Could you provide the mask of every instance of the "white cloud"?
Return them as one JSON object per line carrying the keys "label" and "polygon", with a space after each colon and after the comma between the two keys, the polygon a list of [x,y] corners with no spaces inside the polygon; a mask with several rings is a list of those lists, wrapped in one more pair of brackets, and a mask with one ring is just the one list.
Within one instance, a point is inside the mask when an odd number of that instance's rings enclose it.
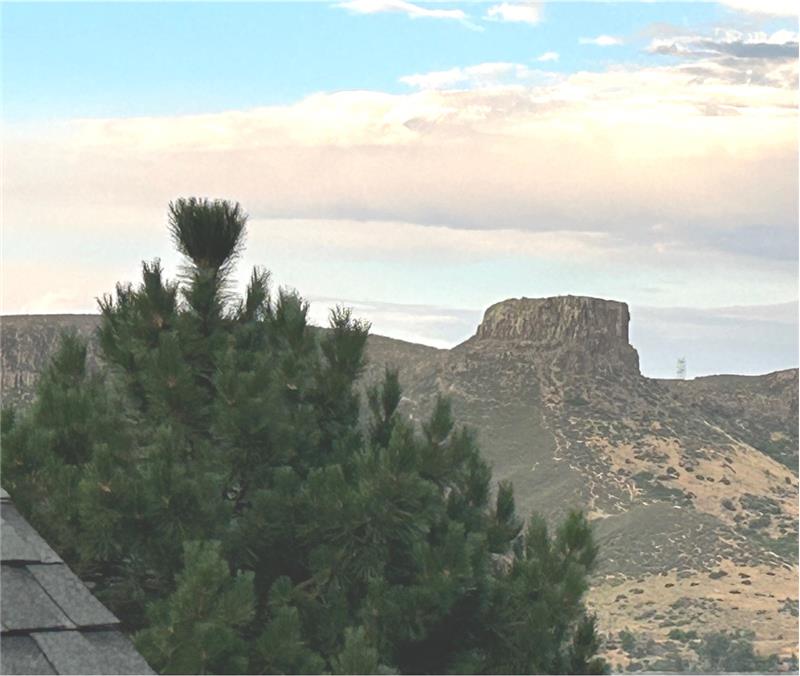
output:
{"label": "white cloud", "polygon": [[796,0],[718,0],[723,4],[734,9],[743,11],[749,13],[776,16],[797,17],[800,12],[800,7]]}
{"label": "white cloud", "polygon": [[[653,39],[648,49],[651,53],[664,54],[680,58],[685,61],[680,67],[687,75],[691,74],[699,81],[722,81],[747,85],[759,85],[783,91],[797,91],[798,34],[792,31],[782,30],[769,34],[762,32],[745,33],[729,29],[717,29],[708,35],[675,35]],[[708,110],[720,114],[730,114],[734,112],[718,102],[709,102]]]}
{"label": "white cloud", "polygon": [[464,82],[468,79],[464,69],[456,67],[445,71],[436,71],[425,73],[415,74],[402,77],[398,80],[402,83],[418,89],[444,89]]}
{"label": "white cloud", "polygon": [[770,35],[760,34],[758,35],[765,35],[766,39],[765,41],[769,44],[784,44],[792,42],[797,43],[800,36],[797,31],[783,30],[778,30]]}
{"label": "white cloud", "polygon": [[526,65],[507,62],[487,62],[467,67],[458,67],[447,70],[415,74],[401,77],[399,81],[412,87],[423,90],[443,90],[456,87],[465,89],[470,88],[495,87],[505,83],[531,77],[538,72],[530,70]]}
{"label": "white cloud", "polygon": [[698,57],[725,56],[745,59],[779,60],[798,59],[798,32],[783,29],[772,33],[758,32],[745,33],[737,30],[726,28],[717,28],[710,34],[673,35],[668,37],[654,38],[649,47],[649,51],[656,53],[667,53],[678,56],[689,57]]}
{"label": "white cloud", "polygon": [[346,297],[337,297],[311,296],[310,314],[312,321],[319,325],[327,325],[330,310],[340,304],[352,308],[356,317],[371,322],[371,334],[385,336],[438,348],[450,348],[473,335],[482,317],[483,308],[469,309],[455,308],[415,304],[407,304],[366,300],[356,300]]}
{"label": "white cloud", "polygon": [[623,45],[623,41],[619,38],[607,35],[602,35],[592,38],[579,38],[579,44],[589,44],[602,47],[615,46]]}
{"label": "white cloud", "polygon": [[541,3],[520,1],[521,2],[505,2],[493,5],[487,9],[486,18],[492,20],[496,20],[505,22],[526,23],[532,25],[538,24],[542,20]]}
{"label": "white cloud", "polygon": [[559,60],[559,53],[552,51],[547,51],[539,56],[536,60],[540,62],[554,62]]}
{"label": "white cloud", "polygon": [[459,21],[464,27],[480,31],[484,29],[470,21],[468,15],[460,9],[431,8],[403,0],[347,0],[336,5],[336,6],[357,14],[399,13],[413,19],[425,18],[430,19],[439,19]]}
{"label": "white cloud", "polygon": [[600,250],[609,250],[609,238],[601,232],[560,231],[534,232],[512,228],[471,229],[393,221],[337,219],[256,219],[251,222],[250,233],[270,233],[264,244],[289,250],[311,250],[348,252],[361,258],[393,260],[476,261],[513,257],[532,258],[538,257],[589,258]]}
{"label": "white cloud", "polygon": [[425,7],[403,0],[348,0],[338,4],[339,7],[361,14],[370,14],[390,12],[395,13],[402,13],[412,18],[433,18],[463,20],[467,15],[460,9],[433,9]]}

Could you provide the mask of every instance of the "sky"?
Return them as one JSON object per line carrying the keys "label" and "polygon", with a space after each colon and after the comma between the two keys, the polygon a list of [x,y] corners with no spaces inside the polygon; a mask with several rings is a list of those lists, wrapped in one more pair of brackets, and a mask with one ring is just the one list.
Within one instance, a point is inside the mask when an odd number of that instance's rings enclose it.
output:
{"label": "sky", "polygon": [[788,0],[726,0],[722,2],[409,2],[405,0],[344,0],[339,2],[243,3],[2,3],[2,313],[95,312],[97,298],[123,280],[137,280],[141,261],[159,257],[173,274],[180,262],[166,231],[166,205],[177,197],[194,195],[238,200],[249,214],[248,247],[239,268],[243,280],[254,263],[270,268],[275,284],[295,288],[312,301],[312,318],[323,324],[330,305],[346,302],[381,334],[447,348],[472,335],[485,307],[504,298],[574,294],[622,300],[632,306],[631,338],[647,376],[673,376],[678,356],[686,357],[689,376],[723,372],[758,373],[798,366],[798,20],[796,3]]}

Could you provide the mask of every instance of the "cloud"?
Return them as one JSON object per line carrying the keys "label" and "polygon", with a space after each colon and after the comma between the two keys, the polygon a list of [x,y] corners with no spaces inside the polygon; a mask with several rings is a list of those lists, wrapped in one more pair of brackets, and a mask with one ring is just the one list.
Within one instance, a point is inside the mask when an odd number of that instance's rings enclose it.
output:
{"label": "cloud", "polygon": [[485,19],[517,23],[526,23],[532,25],[538,24],[542,19],[541,2],[530,2],[520,1],[518,2],[505,2],[490,6],[487,10]]}
{"label": "cloud", "polygon": [[460,262],[542,257],[572,259],[588,259],[609,248],[609,238],[603,233],[561,230],[538,232],[513,228],[472,229],[394,221],[338,219],[272,219],[254,218],[251,228],[254,238],[260,237],[256,233],[269,233],[269,245],[290,250],[333,252],[362,259],[443,262]]}
{"label": "cloud", "polygon": [[400,13],[412,19],[420,19],[418,18],[454,20],[473,30],[483,30],[481,27],[471,22],[467,14],[462,9],[454,9],[432,8],[409,2],[405,0],[346,0],[335,5],[356,14]]}
{"label": "cloud", "polygon": [[358,14],[395,13],[402,13],[412,18],[430,18],[464,20],[467,15],[460,9],[431,9],[403,0],[349,0],[340,3],[336,6]]}
{"label": "cloud", "polygon": [[711,229],[704,231],[702,237],[707,241],[705,246],[739,255],[755,256],[776,261],[797,261],[798,249],[798,229],[775,226],[762,226],[754,225],[721,230],[717,229]]}
{"label": "cloud", "polygon": [[428,90],[495,88],[504,84],[515,83],[526,81],[530,82],[534,78],[547,78],[547,74],[538,70],[531,69],[523,64],[507,62],[487,62],[466,67],[457,67],[442,71],[435,71],[404,76],[399,79],[400,82],[417,89]]}
{"label": "cloud", "polygon": [[776,16],[797,17],[800,10],[796,0],[718,0],[722,4],[734,9],[754,14],[758,14],[770,16]]}
{"label": "cloud", "polygon": [[617,46],[622,45],[623,41],[619,38],[607,35],[601,35],[593,38],[584,38],[586,37],[579,38],[579,43],[588,45],[589,44],[602,47]]}
{"label": "cloud", "polygon": [[554,62],[559,60],[559,53],[552,51],[547,51],[539,56],[536,60],[540,62]]}
{"label": "cloud", "polygon": [[[748,83],[742,73],[701,58],[672,66],[542,75],[516,64],[488,63],[406,78],[424,90],[401,95],[355,91],[314,95],[291,105],[195,116],[78,120],[25,134],[6,132],[6,222],[12,213],[30,223],[26,211],[45,221],[80,211],[86,198],[98,209],[119,200],[160,206],[177,194],[201,191],[242,196],[265,216],[320,217],[392,220],[476,228],[509,228],[612,232],[664,222],[684,224],[687,231],[699,227],[791,226],[796,223],[797,91],[775,76]],[[46,218],[40,211],[60,202]],[[797,64],[775,65],[790,72]],[[695,66],[709,71],[700,79]]]}
{"label": "cloud", "polygon": [[737,59],[744,59],[778,61],[789,61],[798,59],[798,33],[786,30],[780,30],[770,35],[762,32],[748,34],[728,29],[717,29],[712,36],[692,35],[681,35],[654,39],[648,48],[651,53],[663,54],[686,58],[712,58],[731,57]]}
{"label": "cloud", "polygon": [[[678,68],[699,82],[723,81],[732,84],[757,85],[786,90],[797,90],[798,36],[796,32],[781,30],[770,34],[762,33],[744,33],[729,29],[716,29],[711,35],[687,35],[675,34],[653,39],[648,48],[650,53],[673,56],[686,62]],[[725,115],[736,114],[736,110],[711,102],[707,108],[709,114]]]}
{"label": "cloud", "polygon": [[354,299],[338,297],[311,297],[310,317],[317,325],[327,325],[328,311],[337,305],[351,307],[358,318],[371,322],[371,334],[391,337],[397,339],[444,349],[450,348],[473,335],[483,314],[481,309],[467,309],[415,304],[406,304]]}
{"label": "cloud", "polygon": [[468,77],[463,68],[456,67],[448,70],[416,74],[400,77],[400,82],[409,86],[420,89],[442,89],[454,86],[467,81]]}
{"label": "cloud", "polygon": [[[23,262],[6,260],[4,255],[0,296],[0,311],[4,314],[94,313],[98,311],[97,297],[104,291],[112,291],[119,278],[120,269],[106,263],[68,260],[43,260],[33,257]],[[127,278],[136,278],[138,270],[133,267],[125,272],[130,273]]]}

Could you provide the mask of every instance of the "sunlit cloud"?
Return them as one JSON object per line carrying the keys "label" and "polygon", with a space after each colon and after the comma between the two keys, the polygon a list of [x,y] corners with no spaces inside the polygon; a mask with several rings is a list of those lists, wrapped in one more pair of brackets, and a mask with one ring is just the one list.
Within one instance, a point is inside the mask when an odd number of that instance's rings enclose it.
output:
{"label": "sunlit cloud", "polygon": [[416,304],[405,304],[339,297],[331,297],[320,296],[310,298],[310,318],[318,325],[327,325],[329,310],[338,305],[352,308],[356,316],[371,323],[371,334],[389,336],[398,339],[443,349],[449,349],[474,334],[483,314],[481,309],[467,309]]}
{"label": "sunlit cloud", "polygon": [[461,9],[450,9],[430,8],[402,0],[348,0],[337,4],[338,7],[360,14],[372,14],[389,12],[405,14],[412,18],[427,18],[464,20],[467,16]]}
{"label": "sunlit cloud", "polygon": [[649,48],[651,53],[666,54],[683,58],[720,58],[747,59],[767,61],[792,61],[798,59],[798,33],[793,31],[780,30],[770,34],[761,32],[747,33],[729,29],[721,30],[717,29],[711,36],[697,35],[682,35],[654,39]]}
{"label": "sunlit cloud", "polygon": [[796,227],[797,133],[797,90],[788,86],[797,63],[775,64],[770,76],[749,83],[734,66],[722,67],[712,59],[695,59],[672,66],[545,75],[515,63],[487,63],[404,79],[422,90],[399,96],[366,90],[315,95],[291,105],[195,116],[79,120],[26,133],[10,131],[6,134],[6,223],[62,223],[86,213],[102,214],[112,204],[161,205],[179,193],[236,195],[260,216],[392,220],[466,228],[510,228],[546,231],[598,231],[630,237],[656,223],[676,223],[672,238],[686,238],[701,225],[710,231],[759,226]]}
{"label": "sunlit cloud", "polygon": [[453,20],[473,30],[483,30],[481,27],[470,21],[468,16],[462,9],[447,9],[438,7],[434,8],[401,0],[347,0],[336,5],[355,14],[362,14],[366,15],[384,13],[399,13],[413,19],[436,19]]}
{"label": "sunlit cloud", "polygon": [[540,55],[536,60],[540,62],[554,62],[559,60],[559,54],[553,51],[549,51]]}
{"label": "sunlit cloud", "polygon": [[537,2],[531,2],[519,1],[517,2],[505,2],[493,5],[488,8],[486,14],[486,19],[516,23],[525,23],[531,25],[537,25],[542,19],[541,3]]}
{"label": "sunlit cloud", "polygon": [[587,38],[585,37],[579,38],[579,44],[592,45],[603,47],[616,46],[622,45],[623,41],[617,37],[606,35],[601,35],[593,38]]}
{"label": "sunlit cloud", "polygon": [[255,243],[264,237],[264,244],[280,245],[287,249],[304,250],[338,251],[373,260],[417,260],[464,262],[517,257],[528,258],[535,257],[572,259],[591,258],[614,247],[605,233],[572,231],[536,232],[508,228],[486,229],[467,229],[393,221],[329,219],[257,219],[251,222],[252,239]]}
{"label": "sunlit cloud", "polygon": [[501,84],[529,80],[536,76],[542,77],[547,74],[531,69],[523,64],[504,62],[488,62],[466,67],[457,67],[442,71],[435,71],[410,75],[401,77],[399,81],[411,87],[424,90],[461,89],[471,89],[483,87],[495,87]]}

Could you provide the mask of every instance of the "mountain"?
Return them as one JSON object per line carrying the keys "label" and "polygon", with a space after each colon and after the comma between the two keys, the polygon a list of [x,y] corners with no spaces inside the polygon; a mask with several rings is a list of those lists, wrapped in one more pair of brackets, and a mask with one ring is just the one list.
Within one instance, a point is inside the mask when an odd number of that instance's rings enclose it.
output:
{"label": "mountain", "polygon": [[[8,315],[0,318],[0,392],[4,406],[9,404],[22,405],[30,403],[34,399],[36,385],[39,375],[46,366],[50,357],[55,351],[62,331],[74,331],[78,334],[87,338],[91,338],[99,324],[99,315],[66,314],[68,315]],[[97,364],[97,342],[90,340],[88,350],[91,363]]]}
{"label": "mountain", "polygon": [[[572,508],[583,508],[593,520],[600,545],[600,563],[589,598],[606,641],[606,655],[615,668],[660,668],[693,657],[685,633],[729,629],[754,630],[757,650],[787,657],[798,652],[798,371],[794,369],[758,376],[715,376],[686,381],[648,379],[639,373],[639,356],[628,340],[629,311],[625,303],[592,298],[566,296],[553,298],[507,300],[489,307],[473,338],[448,351],[377,336],[370,337],[365,385],[379,380],[386,365],[400,368],[404,394],[401,411],[416,421],[425,416],[439,391],[451,397],[456,418],[474,428],[496,478],[513,481],[521,515],[537,510],[553,523]],[[30,386],[52,350],[58,328],[69,325],[89,334],[98,318],[86,316],[7,317],[2,320],[3,399],[29,401]]]}

